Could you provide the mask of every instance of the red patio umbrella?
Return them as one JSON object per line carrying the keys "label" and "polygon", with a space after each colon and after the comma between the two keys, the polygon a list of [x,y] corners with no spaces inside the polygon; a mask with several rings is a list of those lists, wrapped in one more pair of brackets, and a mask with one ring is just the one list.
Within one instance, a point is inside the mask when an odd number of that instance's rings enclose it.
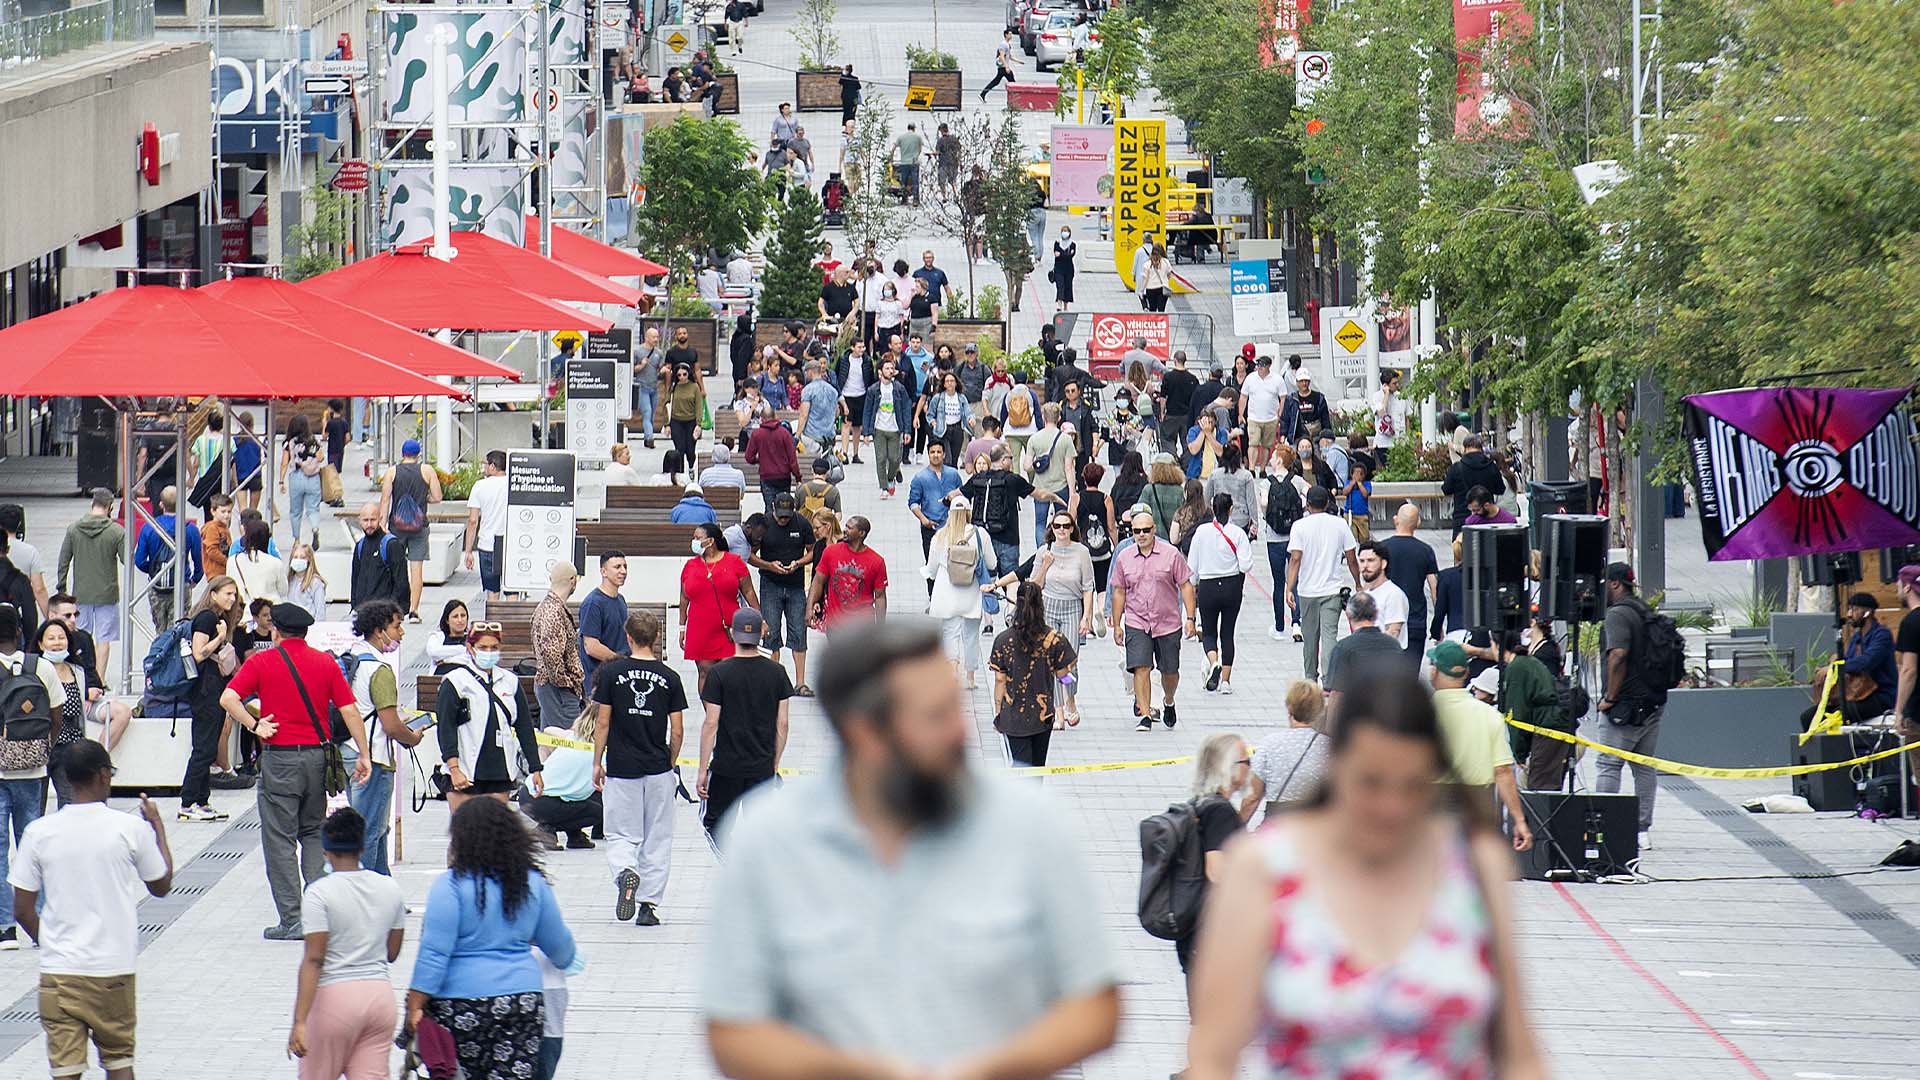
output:
{"label": "red patio umbrella", "polygon": [[[617,284],[603,277],[576,269],[561,262],[480,232],[456,231],[451,234],[450,243],[455,252],[453,264],[501,283],[551,300],[618,304],[632,307],[644,295],[638,290]],[[395,249],[402,252],[426,250],[427,241]]]}
{"label": "red patio umbrella", "polygon": [[444,329],[498,332],[579,330],[599,332],[611,328],[611,322],[567,305],[544,299],[476,272],[415,252],[395,251],[356,262],[302,282],[300,287],[409,328],[425,330]]}
{"label": "red patio umbrella", "polygon": [[351,396],[465,396],[460,391],[371,355],[197,290],[158,286],[119,288],[59,311],[37,317],[0,331],[0,397],[101,395],[116,396],[221,396],[240,399]]}
{"label": "red patio umbrella", "polygon": [[[551,258],[582,271],[605,277],[655,276],[668,273],[668,268],[628,250],[604,243],[579,232],[555,224],[552,229]],[[526,215],[526,248],[538,252],[540,220],[536,215]]]}
{"label": "red patio umbrella", "polygon": [[200,291],[380,357],[419,374],[433,376],[485,376],[521,379],[521,372],[308,290],[299,285],[276,278],[245,277],[218,281],[202,287]]}

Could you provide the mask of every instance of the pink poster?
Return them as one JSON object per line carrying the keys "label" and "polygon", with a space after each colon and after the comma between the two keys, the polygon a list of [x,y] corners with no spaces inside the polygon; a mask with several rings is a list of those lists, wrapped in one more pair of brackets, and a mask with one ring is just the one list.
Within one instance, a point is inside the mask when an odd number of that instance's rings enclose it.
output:
{"label": "pink poster", "polygon": [[1503,41],[1510,35],[1526,33],[1532,26],[1523,0],[1453,0],[1458,62],[1456,114],[1456,135],[1464,137],[1476,134],[1503,121],[1511,104],[1502,96],[1490,93],[1486,74],[1481,67],[1480,59],[1489,44]]}
{"label": "pink poster", "polygon": [[1051,134],[1051,159],[1049,179],[1049,203],[1054,206],[1106,207],[1113,203],[1113,168],[1114,130],[1111,126],[1055,124]]}

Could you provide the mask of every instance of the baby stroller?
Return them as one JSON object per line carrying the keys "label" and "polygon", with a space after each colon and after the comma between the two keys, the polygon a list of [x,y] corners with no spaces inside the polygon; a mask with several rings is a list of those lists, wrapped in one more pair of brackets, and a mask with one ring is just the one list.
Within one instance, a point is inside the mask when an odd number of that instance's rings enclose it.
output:
{"label": "baby stroller", "polygon": [[839,172],[831,173],[820,189],[820,195],[824,210],[824,225],[828,227],[844,227],[844,207],[849,191]]}

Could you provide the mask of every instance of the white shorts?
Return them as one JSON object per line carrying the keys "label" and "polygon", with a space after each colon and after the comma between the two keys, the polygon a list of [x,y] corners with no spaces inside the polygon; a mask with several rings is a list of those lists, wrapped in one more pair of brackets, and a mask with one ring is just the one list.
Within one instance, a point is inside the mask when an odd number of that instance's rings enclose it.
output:
{"label": "white shorts", "polygon": [[121,639],[118,603],[102,604],[79,604],[76,621],[78,629],[88,632],[98,642],[116,642]]}

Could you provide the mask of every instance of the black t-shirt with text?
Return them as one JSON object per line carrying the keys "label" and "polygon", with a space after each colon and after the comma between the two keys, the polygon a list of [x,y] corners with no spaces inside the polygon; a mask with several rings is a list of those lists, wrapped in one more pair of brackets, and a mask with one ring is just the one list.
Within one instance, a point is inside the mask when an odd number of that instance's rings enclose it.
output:
{"label": "black t-shirt with text", "polygon": [[[1895,647],[1896,653],[1920,653],[1920,608],[1909,609],[1903,616],[1897,630]],[[1920,692],[1909,696],[1904,711],[1904,718],[1909,721],[1920,719]]]}
{"label": "black t-shirt with text", "polygon": [[710,769],[715,774],[744,779],[759,779],[774,773],[779,704],[791,696],[793,687],[783,666],[765,657],[735,657],[722,661],[708,672],[702,699],[705,703],[718,706],[720,711]]}
{"label": "black t-shirt with text", "polygon": [[[761,559],[771,562],[799,562],[808,557],[814,542],[813,528],[802,515],[795,513],[784,526],[775,518],[768,519],[765,533],[757,552]],[[805,575],[804,568],[788,574],[782,574],[761,568],[762,585],[775,584],[796,588],[804,585]]]}
{"label": "black t-shirt with text", "polygon": [[594,702],[610,706],[605,764],[608,777],[628,779],[661,774],[669,771],[675,766],[669,742],[671,714],[687,710],[687,699],[679,675],[661,660],[621,657],[605,662],[595,675]]}

